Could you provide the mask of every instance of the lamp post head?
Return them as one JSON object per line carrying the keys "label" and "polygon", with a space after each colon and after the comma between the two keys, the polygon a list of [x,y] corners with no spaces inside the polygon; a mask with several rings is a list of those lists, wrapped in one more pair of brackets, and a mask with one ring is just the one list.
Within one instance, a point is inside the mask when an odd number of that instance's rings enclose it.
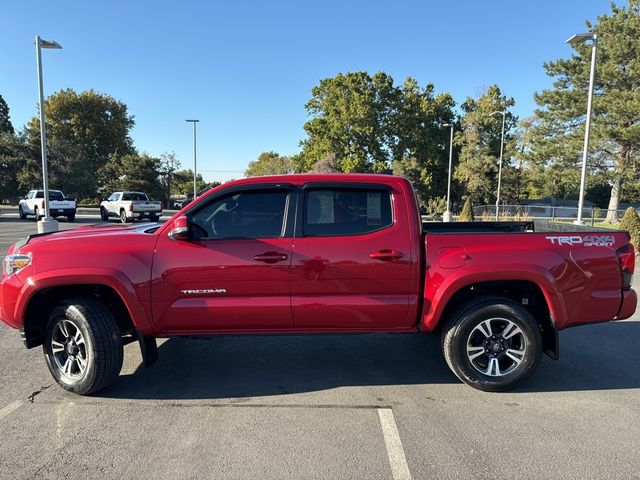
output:
{"label": "lamp post head", "polygon": [[573,45],[582,43],[588,40],[592,40],[595,41],[597,37],[597,35],[592,33],[580,33],[572,36],[568,39],[567,39],[565,43]]}
{"label": "lamp post head", "polygon": [[199,122],[199,120],[197,119],[188,119],[184,120],[187,122],[191,122],[196,123],[194,122]]}
{"label": "lamp post head", "polygon": [[62,46],[58,43],[54,41],[49,41],[41,39],[38,36],[39,40],[39,44],[40,48],[51,49],[62,49]]}
{"label": "lamp post head", "polygon": [[445,123],[441,125],[443,126],[441,127],[451,127],[454,125],[449,123]]}

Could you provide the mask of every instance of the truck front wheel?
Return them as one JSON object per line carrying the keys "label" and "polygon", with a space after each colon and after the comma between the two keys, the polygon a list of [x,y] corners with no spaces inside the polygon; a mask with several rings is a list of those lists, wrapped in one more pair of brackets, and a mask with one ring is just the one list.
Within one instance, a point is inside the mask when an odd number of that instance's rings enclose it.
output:
{"label": "truck front wheel", "polygon": [[123,364],[123,346],[120,333],[115,319],[106,307],[96,299],[85,297],[63,301],[54,308],[49,317],[43,349],[47,365],[52,375],[59,385],[66,390],[81,395],[87,395],[104,388],[117,378]]}
{"label": "truck front wheel", "polygon": [[125,210],[121,210],[120,213],[120,219],[123,224],[127,223],[129,220],[128,218]]}
{"label": "truck front wheel", "polygon": [[480,297],[462,306],[451,316],[442,333],[442,348],[447,364],[460,380],[477,389],[494,392],[510,390],[530,377],[538,367],[542,354],[542,340],[540,328],[531,313],[515,302],[502,297]]}

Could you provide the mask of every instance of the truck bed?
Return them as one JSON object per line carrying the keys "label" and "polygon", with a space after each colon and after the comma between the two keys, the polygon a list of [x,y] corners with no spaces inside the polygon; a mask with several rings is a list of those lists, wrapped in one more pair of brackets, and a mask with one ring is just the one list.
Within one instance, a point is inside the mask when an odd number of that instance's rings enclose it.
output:
{"label": "truck bed", "polygon": [[422,233],[425,234],[469,233],[473,234],[478,233],[513,233],[534,232],[541,233],[564,232],[612,232],[612,230],[599,227],[594,227],[586,225],[580,225],[543,221],[498,221],[452,222],[447,223],[439,222],[422,222]]}

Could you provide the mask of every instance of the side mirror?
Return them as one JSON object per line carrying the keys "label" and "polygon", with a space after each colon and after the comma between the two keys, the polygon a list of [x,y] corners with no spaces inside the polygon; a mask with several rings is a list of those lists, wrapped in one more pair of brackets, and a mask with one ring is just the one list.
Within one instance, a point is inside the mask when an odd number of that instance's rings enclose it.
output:
{"label": "side mirror", "polygon": [[171,228],[168,234],[169,238],[173,240],[189,240],[189,233],[187,217],[185,215],[181,215],[174,219],[172,223]]}

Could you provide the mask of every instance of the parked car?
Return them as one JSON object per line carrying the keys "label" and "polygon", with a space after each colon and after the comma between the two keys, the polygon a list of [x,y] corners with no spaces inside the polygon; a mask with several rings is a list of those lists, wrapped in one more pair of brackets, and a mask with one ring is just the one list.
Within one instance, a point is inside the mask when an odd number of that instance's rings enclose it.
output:
{"label": "parked car", "polygon": [[150,201],[146,193],[142,192],[114,192],[107,200],[100,203],[100,212],[102,221],[108,221],[110,217],[118,217],[123,224],[136,219],[147,219],[153,222],[157,222],[162,213],[163,207],[161,202],[157,201]]}
{"label": "parked car", "polygon": [[172,205],[174,209],[179,209],[183,208],[184,204],[184,200],[185,201],[187,197],[185,196],[180,196],[182,197],[178,197],[173,201]]}
{"label": "parked car", "polygon": [[[49,208],[50,216],[54,218],[65,217],[72,223],[75,219],[77,209],[76,200],[72,198],[65,198],[64,194],[58,190],[49,190]],[[31,190],[24,198],[20,200],[18,209],[20,219],[25,219],[32,214],[37,221],[45,215],[44,190]]]}
{"label": "parked car", "polygon": [[339,174],[256,177],[229,182],[206,193],[162,225],[116,226],[99,225],[29,237],[9,248],[0,285],[0,319],[20,331],[27,349],[42,345],[48,369],[64,390],[87,395],[108,385],[120,374],[124,344],[138,340],[146,367],[157,359],[156,338],[186,335],[379,332],[410,333],[441,331],[443,356],[456,377],[480,390],[503,391],[515,387],[535,373],[544,352],[557,360],[559,349],[558,332],[572,326],[630,318],[638,300],[631,286],[636,257],[627,232],[579,229],[571,232],[536,231],[533,222],[421,223],[415,192],[407,179],[386,175]]}

